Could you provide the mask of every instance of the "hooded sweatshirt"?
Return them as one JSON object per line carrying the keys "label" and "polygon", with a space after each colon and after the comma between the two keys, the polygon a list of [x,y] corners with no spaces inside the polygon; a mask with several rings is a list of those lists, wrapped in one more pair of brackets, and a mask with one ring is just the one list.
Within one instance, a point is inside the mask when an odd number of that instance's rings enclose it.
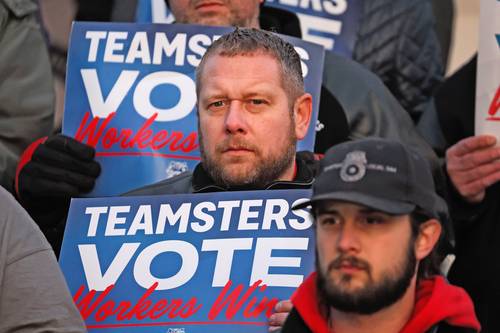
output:
{"label": "hooded sweatshirt", "polygon": [[[410,319],[399,333],[423,333],[428,331],[437,325],[443,323],[457,329],[462,328],[466,331],[479,332],[480,325],[475,315],[472,301],[463,289],[449,284],[442,276],[436,276],[429,279],[422,280],[417,286],[416,295],[416,301],[413,313]],[[329,330],[327,319],[322,314],[318,305],[315,279],[317,273],[313,273],[307,278],[292,297],[292,302],[294,306],[291,316],[293,315],[294,311],[299,315],[309,330],[316,333],[334,333]],[[288,332],[286,322],[282,332]],[[289,331],[299,331],[294,329]]]}

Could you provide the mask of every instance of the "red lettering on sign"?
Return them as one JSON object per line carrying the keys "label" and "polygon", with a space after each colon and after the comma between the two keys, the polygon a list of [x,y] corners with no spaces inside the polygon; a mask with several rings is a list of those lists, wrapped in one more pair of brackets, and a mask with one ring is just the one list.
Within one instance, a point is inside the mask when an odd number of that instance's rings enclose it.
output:
{"label": "red lettering on sign", "polygon": [[[209,311],[208,318],[214,321],[221,311],[228,305],[224,316],[228,319],[232,319],[240,310],[251,295],[258,289],[262,292],[268,287],[265,285],[260,286],[262,280],[258,280],[240,297],[240,295],[243,289],[243,284],[238,285],[228,296],[226,296],[232,285],[232,281],[228,281]],[[268,300],[265,296],[252,312],[251,309],[258,299],[254,297],[247,305],[243,313],[246,318],[259,316],[263,311],[267,309],[266,316],[269,317],[272,313],[273,308],[279,301],[275,298]]]}
{"label": "red lettering on sign", "polygon": [[493,99],[491,102],[488,112],[488,113],[491,117],[492,118],[497,118],[499,117],[495,117],[500,108],[500,86],[499,86]]}
{"label": "red lettering on sign", "polygon": [[[99,323],[109,320],[113,322],[124,322],[134,320],[156,320],[164,316],[171,319],[180,318],[185,319],[189,318],[198,312],[202,306],[194,296],[186,302],[179,298],[170,300],[164,299],[153,301],[148,298],[155,292],[158,285],[156,281],[137,301],[121,300],[117,302],[107,297],[115,286],[110,284],[102,293],[92,289],[85,294],[86,287],[82,284],[73,297],[74,301],[84,321],[92,318]],[[209,310],[208,319],[213,322],[226,308],[224,315],[226,319],[232,319],[238,312],[242,313],[244,318],[256,318],[265,312],[266,317],[270,317],[275,306],[278,302],[277,298],[262,297],[260,301],[254,294],[259,291],[263,292],[267,289],[267,285],[261,285],[262,281],[258,280],[244,292],[244,284],[239,284],[231,292],[232,281],[228,281]]]}
{"label": "red lettering on sign", "polygon": [[167,147],[171,152],[180,151],[187,153],[191,152],[199,147],[197,140],[197,133],[193,132],[187,135],[181,131],[171,131],[161,130],[155,133],[150,128],[157,117],[157,112],[143,123],[140,128],[135,132],[129,128],[118,129],[114,127],[110,127],[109,124],[114,117],[116,113],[111,113],[104,119],[96,117],[89,121],[90,113],[86,112],[75,135],[75,139],[81,142],[84,142],[95,148],[100,142],[104,150],[109,150],[118,145],[122,149],[152,150],[156,151]]}
{"label": "red lettering on sign", "polygon": [[155,290],[158,285],[157,281],[142,295],[138,301],[133,304],[129,301],[123,300],[117,305],[115,301],[109,299],[104,302],[104,300],[114,287],[114,285],[109,286],[94,300],[97,292],[93,289],[83,296],[85,288],[83,284],[72,298],[80,311],[83,319],[86,320],[93,315],[96,322],[101,322],[111,317],[115,317],[117,321],[131,320],[135,318],[139,320],[150,319],[157,319],[162,316],[166,315],[171,319],[179,317],[183,319],[188,318],[197,313],[203,304],[197,304],[197,298],[193,297],[186,303],[181,299],[174,299],[170,301],[162,299],[154,303],[148,298]]}

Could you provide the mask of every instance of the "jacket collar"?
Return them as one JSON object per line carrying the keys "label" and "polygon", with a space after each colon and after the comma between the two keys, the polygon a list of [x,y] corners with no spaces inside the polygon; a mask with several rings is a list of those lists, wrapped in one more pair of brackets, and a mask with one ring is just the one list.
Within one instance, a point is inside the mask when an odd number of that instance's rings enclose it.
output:
{"label": "jacket collar", "polygon": [[216,192],[221,191],[244,190],[258,190],[281,189],[307,189],[311,187],[318,169],[319,164],[312,153],[303,151],[296,154],[296,172],[295,179],[291,181],[274,181],[261,188],[250,187],[228,188],[224,186],[216,184],[204,168],[202,163],[199,163],[195,168],[193,172],[193,177],[192,184],[194,193]]}

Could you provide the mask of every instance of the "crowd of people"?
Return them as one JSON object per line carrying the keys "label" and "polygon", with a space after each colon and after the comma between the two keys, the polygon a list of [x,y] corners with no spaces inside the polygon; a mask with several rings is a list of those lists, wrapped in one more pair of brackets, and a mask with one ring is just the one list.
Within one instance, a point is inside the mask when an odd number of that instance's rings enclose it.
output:
{"label": "crowd of people", "polygon": [[[306,135],[312,112],[312,96],[305,91],[300,58],[292,46],[267,29],[283,33],[300,31],[298,20],[289,20],[295,14],[276,9],[269,11],[264,0],[221,0],[213,2],[190,0],[166,0],[178,23],[239,27],[215,41],[205,53],[196,72],[198,130],[201,159],[195,170],[125,193],[129,196],[141,195],[312,188],[314,196],[305,205],[311,205],[316,237],[316,270],[298,289],[291,300],[280,301],[269,321],[269,329],[284,332],[500,332],[500,322],[494,312],[495,299],[500,290],[495,278],[500,276],[500,265],[494,260],[500,235],[495,223],[499,215],[494,201],[500,178],[500,150],[493,135],[474,135],[470,128],[474,112],[475,58],[449,79],[443,77],[442,43],[438,40],[432,0],[364,1],[352,60],[326,50],[318,120],[324,125],[317,134],[314,152],[296,152],[296,143]],[[44,38],[38,23],[36,2],[24,0],[0,0],[0,155],[0,212],[0,332],[84,332],[85,328],[54,259],[60,250],[70,199],[91,191],[101,170],[92,147],[52,130],[54,108],[50,67]],[[107,19],[120,2],[98,1],[93,9],[101,7],[109,13],[92,14],[81,12],[76,17]],[[423,138],[416,126],[429,133],[429,123],[419,123],[421,119],[435,119],[432,129],[444,138],[438,145]],[[452,252],[457,257],[446,280],[439,266],[444,257]]]}

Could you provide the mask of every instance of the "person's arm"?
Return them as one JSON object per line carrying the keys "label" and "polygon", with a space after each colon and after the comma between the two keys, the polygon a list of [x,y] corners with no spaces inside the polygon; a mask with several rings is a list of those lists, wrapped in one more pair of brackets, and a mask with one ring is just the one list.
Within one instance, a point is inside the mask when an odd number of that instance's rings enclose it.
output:
{"label": "person's arm", "polygon": [[15,186],[15,191],[18,199],[42,230],[57,254],[62,241],[64,227],[64,221],[68,211],[71,198],[79,196],[91,191],[100,172],[100,164],[94,160],[95,152],[94,148],[64,135],[58,134],[37,140],[27,148],[21,157],[17,168]]}
{"label": "person's arm", "polygon": [[13,184],[17,160],[22,151],[34,140],[51,132],[53,124],[54,98],[53,84],[50,64],[45,43],[35,16],[37,8],[33,1],[12,1],[0,0],[0,184],[8,190],[13,193]]}
{"label": "person's arm", "polygon": [[65,281],[54,255],[49,245],[38,228],[10,194],[0,187],[0,332],[25,333],[40,333],[44,332],[61,333],[75,333],[86,332],[83,321],[72,299]]}

